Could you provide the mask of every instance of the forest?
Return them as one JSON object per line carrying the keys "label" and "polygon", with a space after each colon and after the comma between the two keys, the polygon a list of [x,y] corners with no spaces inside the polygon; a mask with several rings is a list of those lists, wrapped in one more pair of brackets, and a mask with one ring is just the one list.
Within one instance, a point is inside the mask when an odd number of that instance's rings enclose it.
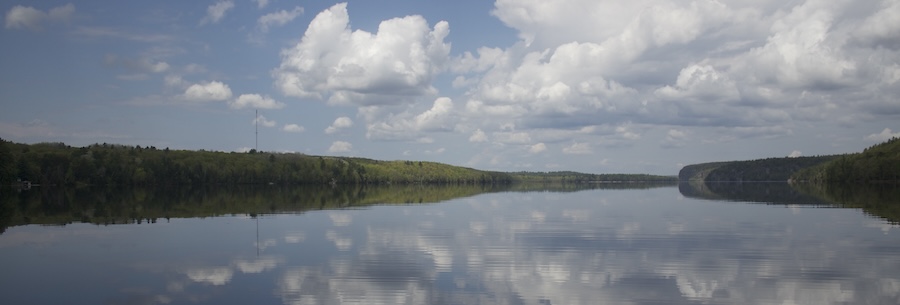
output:
{"label": "forest", "polygon": [[22,144],[0,141],[0,179],[5,185],[21,180],[44,185],[165,185],[238,184],[379,184],[402,183],[453,183],[486,184],[508,183],[513,179],[509,174],[476,170],[430,162],[394,161],[380,161],[358,158],[315,156],[292,153],[266,153],[253,150],[247,153],[235,153],[161,149],[154,147],[129,146],[112,144],[96,144],[84,147],[73,147],[60,143]]}
{"label": "forest", "polygon": [[900,182],[900,139],[893,138],[867,148],[863,152],[850,154],[801,157],[772,158],[744,161],[715,162],[696,164],[685,166],[679,173],[679,181],[727,182],[792,181],[792,182],[841,183]]}
{"label": "forest", "polygon": [[820,183],[858,183],[881,182],[900,182],[900,139],[894,138],[867,148],[863,152],[838,156],[827,162],[800,170],[792,176],[792,181],[802,181]]}
{"label": "forest", "polygon": [[771,158],[743,161],[705,163],[685,166],[679,173],[679,179],[684,181],[697,180],[708,182],[721,182],[778,181],[785,182],[789,180],[794,173],[802,169],[820,164],[836,158],[838,156],[814,156],[810,157],[795,157]]}
{"label": "forest", "polygon": [[507,184],[517,182],[548,182],[571,183],[604,182],[651,182],[662,181],[675,182],[677,178],[638,174],[587,174],[572,172],[555,172],[545,173],[527,172],[511,173],[479,170],[433,162],[400,160],[396,161],[382,161],[363,158],[349,157],[314,156],[296,153],[280,153],[251,151],[246,153],[184,150],[111,144],[95,144],[83,147],[74,147],[59,143],[21,144],[0,140],[0,185],[12,185],[24,180],[34,184],[75,186],[90,185],[205,185],[272,184],[284,185],[317,184],[464,184],[486,185]]}

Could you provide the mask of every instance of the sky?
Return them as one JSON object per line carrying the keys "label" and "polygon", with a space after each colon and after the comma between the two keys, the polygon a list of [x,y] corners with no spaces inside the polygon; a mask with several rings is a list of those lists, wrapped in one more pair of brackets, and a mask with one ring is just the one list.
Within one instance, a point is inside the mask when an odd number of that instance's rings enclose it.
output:
{"label": "sky", "polygon": [[223,0],[215,1],[22,1],[3,1],[0,41],[0,138],[20,143],[61,142],[75,146],[110,143],[195,150],[288,152],[392,160],[433,161],[487,170],[675,174],[684,165],[704,162],[851,153],[900,135],[900,0],[718,0],[645,0],[623,1],[574,0],[352,1]]}

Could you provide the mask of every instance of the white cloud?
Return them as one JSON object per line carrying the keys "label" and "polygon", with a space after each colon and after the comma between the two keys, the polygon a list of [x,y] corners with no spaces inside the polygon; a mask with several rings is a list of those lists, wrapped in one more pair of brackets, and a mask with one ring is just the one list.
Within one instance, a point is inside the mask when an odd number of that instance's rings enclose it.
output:
{"label": "white cloud", "polygon": [[500,131],[492,133],[495,142],[507,144],[527,144],[532,142],[531,136],[526,132]]}
{"label": "white cloud", "polygon": [[216,81],[211,82],[195,84],[188,87],[183,95],[184,98],[189,101],[203,102],[208,101],[224,101],[230,99],[232,96],[232,92],[227,84]]}
{"label": "white cloud", "polygon": [[261,32],[268,32],[269,28],[273,26],[283,26],[297,17],[303,14],[304,10],[302,7],[296,6],[293,10],[289,11],[285,10],[280,10],[276,12],[267,14],[260,17],[257,21],[257,25]]}
{"label": "white cloud", "polygon": [[407,140],[417,138],[423,132],[440,132],[451,131],[453,128],[453,124],[457,118],[454,112],[454,105],[451,99],[444,97],[436,99],[433,103],[431,108],[423,112],[413,116],[413,114],[407,111],[396,115],[392,114],[382,121],[371,123],[367,125],[367,138],[371,139],[390,140]]}
{"label": "white cloud", "polygon": [[547,146],[543,143],[538,143],[533,145],[529,148],[529,152],[533,154],[535,154],[543,152],[547,150]]}
{"label": "white cloud", "polygon": [[[892,34],[900,27],[898,3],[890,1],[869,3],[806,1],[791,4],[777,1],[748,2],[644,0],[625,2],[582,0],[556,1],[527,1],[497,0],[492,14],[518,32],[521,41],[504,49],[483,49],[454,58],[450,71],[461,75],[455,76],[454,87],[468,87],[464,114],[472,121],[516,121],[522,131],[529,132],[535,128],[569,130],[592,125],[629,123],[669,126],[708,126],[729,128],[735,135],[767,138],[777,133],[756,131],[780,131],[786,135],[799,122],[837,121],[853,112],[857,117],[882,118],[900,113],[898,104],[900,76],[900,36]],[[624,140],[640,139],[640,132],[628,131],[619,134]],[[670,137],[666,146],[684,145]]]}
{"label": "white cloud", "polygon": [[252,1],[257,3],[258,9],[262,9],[268,6],[269,2],[269,0],[252,0]]}
{"label": "white cloud", "polygon": [[435,131],[436,130],[445,130],[449,129],[448,122],[449,116],[455,106],[450,98],[442,97],[434,100],[432,108],[416,116],[414,122],[417,130]]}
{"label": "white cloud", "polygon": [[200,24],[202,25],[211,23],[214,24],[220,22],[224,18],[228,11],[234,8],[234,2],[230,0],[220,1],[212,5],[208,6],[207,11],[207,15],[201,20]]}
{"label": "white cloud", "polygon": [[470,143],[471,142],[484,142],[488,141],[488,138],[486,134],[481,129],[477,129],[469,138]]}
{"label": "white cloud", "polygon": [[187,87],[189,83],[183,79],[180,75],[174,74],[169,74],[164,77],[164,83],[166,87],[181,89],[183,89]]}
{"label": "white cloud", "polygon": [[797,150],[793,150],[788,156],[788,158],[796,158],[802,156],[802,152],[801,152]]}
{"label": "white cloud", "polygon": [[352,149],[352,144],[348,142],[342,141],[334,141],[330,147],[329,146],[328,152],[333,153],[339,153],[350,152]]}
{"label": "white cloud", "polygon": [[583,142],[576,142],[569,146],[563,148],[563,153],[568,154],[589,154],[593,153],[589,143]]}
{"label": "white cloud", "polygon": [[338,132],[342,129],[348,128],[353,126],[353,121],[348,117],[344,116],[336,119],[329,127],[325,129],[325,134],[332,134]]}
{"label": "white cloud", "polygon": [[17,5],[11,8],[7,13],[5,19],[5,28],[10,29],[18,29],[41,30],[44,23],[55,23],[68,22],[75,13],[75,6],[70,3],[65,5],[51,8],[47,13],[32,7]]}
{"label": "white cloud", "polygon": [[871,134],[865,137],[865,140],[877,142],[884,142],[893,138],[900,138],[900,132],[893,132],[890,128],[886,128],[879,133]]}
{"label": "white cloud", "polygon": [[346,3],[341,3],[319,13],[309,25],[301,41],[293,47],[282,51],[282,63],[274,72],[275,84],[286,96],[325,98],[332,104],[350,104],[363,105],[396,104],[406,101],[411,97],[436,92],[430,83],[435,75],[443,69],[451,47],[443,41],[449,32],[448,22],[438,22],[431,30],[424,18],[416,15],[382,21],[375,34],[360,30],[351,31]]}
{"label": "white cloud", "polygon": [[276,126],[277,122],[273,120],[268,120],[265,116],[261,115],[259,115],[251,122],[254,124],[258,124],[265,127],[272,127]]}
{"label": "white cloud", "polygon": [[665,148],[674,148],[687,146],[686,145],[687,134],[684,131],[676,129],[669,129],[666,134],[665,140],[660,144]]}
{"label": "white cloud", "polygon": [[668,99],[680,99],[691,98],[702,101],[719,102],[717,103],[734,101],[740,98],[738,90],[734,81],[730,80],[728,76],[719,72],[713,67],[709,65],[692,65],[681,70],[676,81],[675,86],[666,86],[657,90],[656,93]]}
{"label": "white cloud", "polygon": [[675,141],[684,139],[686,136],[685,132],[675,129],[669,129],[666,136],[666,139],[671,141]]}
{"label": "white cloud", "polygon": [[236,99],[230,103],[230,107],[236,109],[248,108],[271,109],[278,109],[283,108],[286,104],[276,101],[268,96],[262,96],[258,94],[242,94]]}
{"label": "white cloud", "polygon": [[283,130],[287,132],[297,133],[301,133],[305,131],[305,128],[296,124],[288,124],[283,127]]}

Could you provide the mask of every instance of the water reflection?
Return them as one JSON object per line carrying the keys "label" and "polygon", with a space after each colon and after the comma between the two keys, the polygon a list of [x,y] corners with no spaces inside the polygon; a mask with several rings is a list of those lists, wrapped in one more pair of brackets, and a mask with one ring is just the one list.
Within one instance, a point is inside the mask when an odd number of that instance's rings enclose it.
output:
{"label": "water reflection", "polygon": [[[49,303],[170,304],[191,303],[214,304],[780,304],[897,304],[900,296],[900,233],[895,225],[866,216],[854,209],[790,209],[775,205],[739,204],[681,196],[673,187],[635,190],[595,190],[566,193],[528,192],[490,193],[428,205],[395,205],[289,214],[182,219],[141,226],[115,226],[71,225],[64,227],[12,226],[0,239],[0,261],[16,261],[0,277],[0,294],[14,303]],[[60,287],[83,282],[77,290],[58,289],[53,295],[32,293],[43,287]],[[67,238],[46,240],[39,245],[26,242],[33,237],[64,233]]]}
{"label": "water reflection", "polygon": [[711,200],[748,202],[785,205],[791,206],[836,207],[860,209],[873,216],[887,220],[895,224],[900,223],[900,185],[888,183],[880,184],[822,184],[800,183],[790,184],[782,182],[718,183],[706,183],[699,181],[691,181],[678,184],[680,193],[686,197]]}
{"label": "water reflection", "polygon": [[413,204],[432,203],[485,193],[500,192],[571,192],[592,189],[645,189],[670,186],[671,184],[616,183],[612,184],[539,184],[488,185],[411,185],[389,186],[342,185],[335,187],[309,186],[269,186],[191,187],[79,188],[36,188],[26,191],[13,191],[9,189],[0,189],[0,235],[10,226],[33,224],[62,225],[81,222],[101,225],[155,223],[161,219],[165,221],[174,218],[205,217],[241,214],[301,213],[306,211],[370,206],[374,204]]}

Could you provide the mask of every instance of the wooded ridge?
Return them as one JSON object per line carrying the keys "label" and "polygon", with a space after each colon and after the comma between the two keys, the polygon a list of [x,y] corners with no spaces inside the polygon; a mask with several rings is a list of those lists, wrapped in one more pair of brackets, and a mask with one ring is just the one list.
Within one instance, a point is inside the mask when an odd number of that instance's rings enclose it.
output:
{"label": "wooded ridge", "polygon": [[803,181],[820,183],[825,182],[855,183],[880,182],[900,182],[900,139],[894,138],[870,147],[859,153],[806,157],[794,157],[772,158],[744,161],[714,162],[689,165],[682,168],[679,173],[679,181],[728,182],[790,181],[797,182]]}
{"label": "wooded ridge", "polygon": [[481,170],[425,161],[384,161],[353,157],[314,156],[296,153],[259,152],[252,150],[248,153],[159,149],[155,147],[130,146],[113,144],[96,144],[83,147],[73,147],[60,143],[21,144],[0,140],[0,184],[8,185],[24,181],[44,185],[196,185],[219,184],[468,184],[492,185],[519,182],[562,182],[571,183],[598,182],[623,182],[676,181],[676,177],[671,177],[637,174],[590,174],[571,172],[552,172],[546,173],[524,172],[513,173]]}

